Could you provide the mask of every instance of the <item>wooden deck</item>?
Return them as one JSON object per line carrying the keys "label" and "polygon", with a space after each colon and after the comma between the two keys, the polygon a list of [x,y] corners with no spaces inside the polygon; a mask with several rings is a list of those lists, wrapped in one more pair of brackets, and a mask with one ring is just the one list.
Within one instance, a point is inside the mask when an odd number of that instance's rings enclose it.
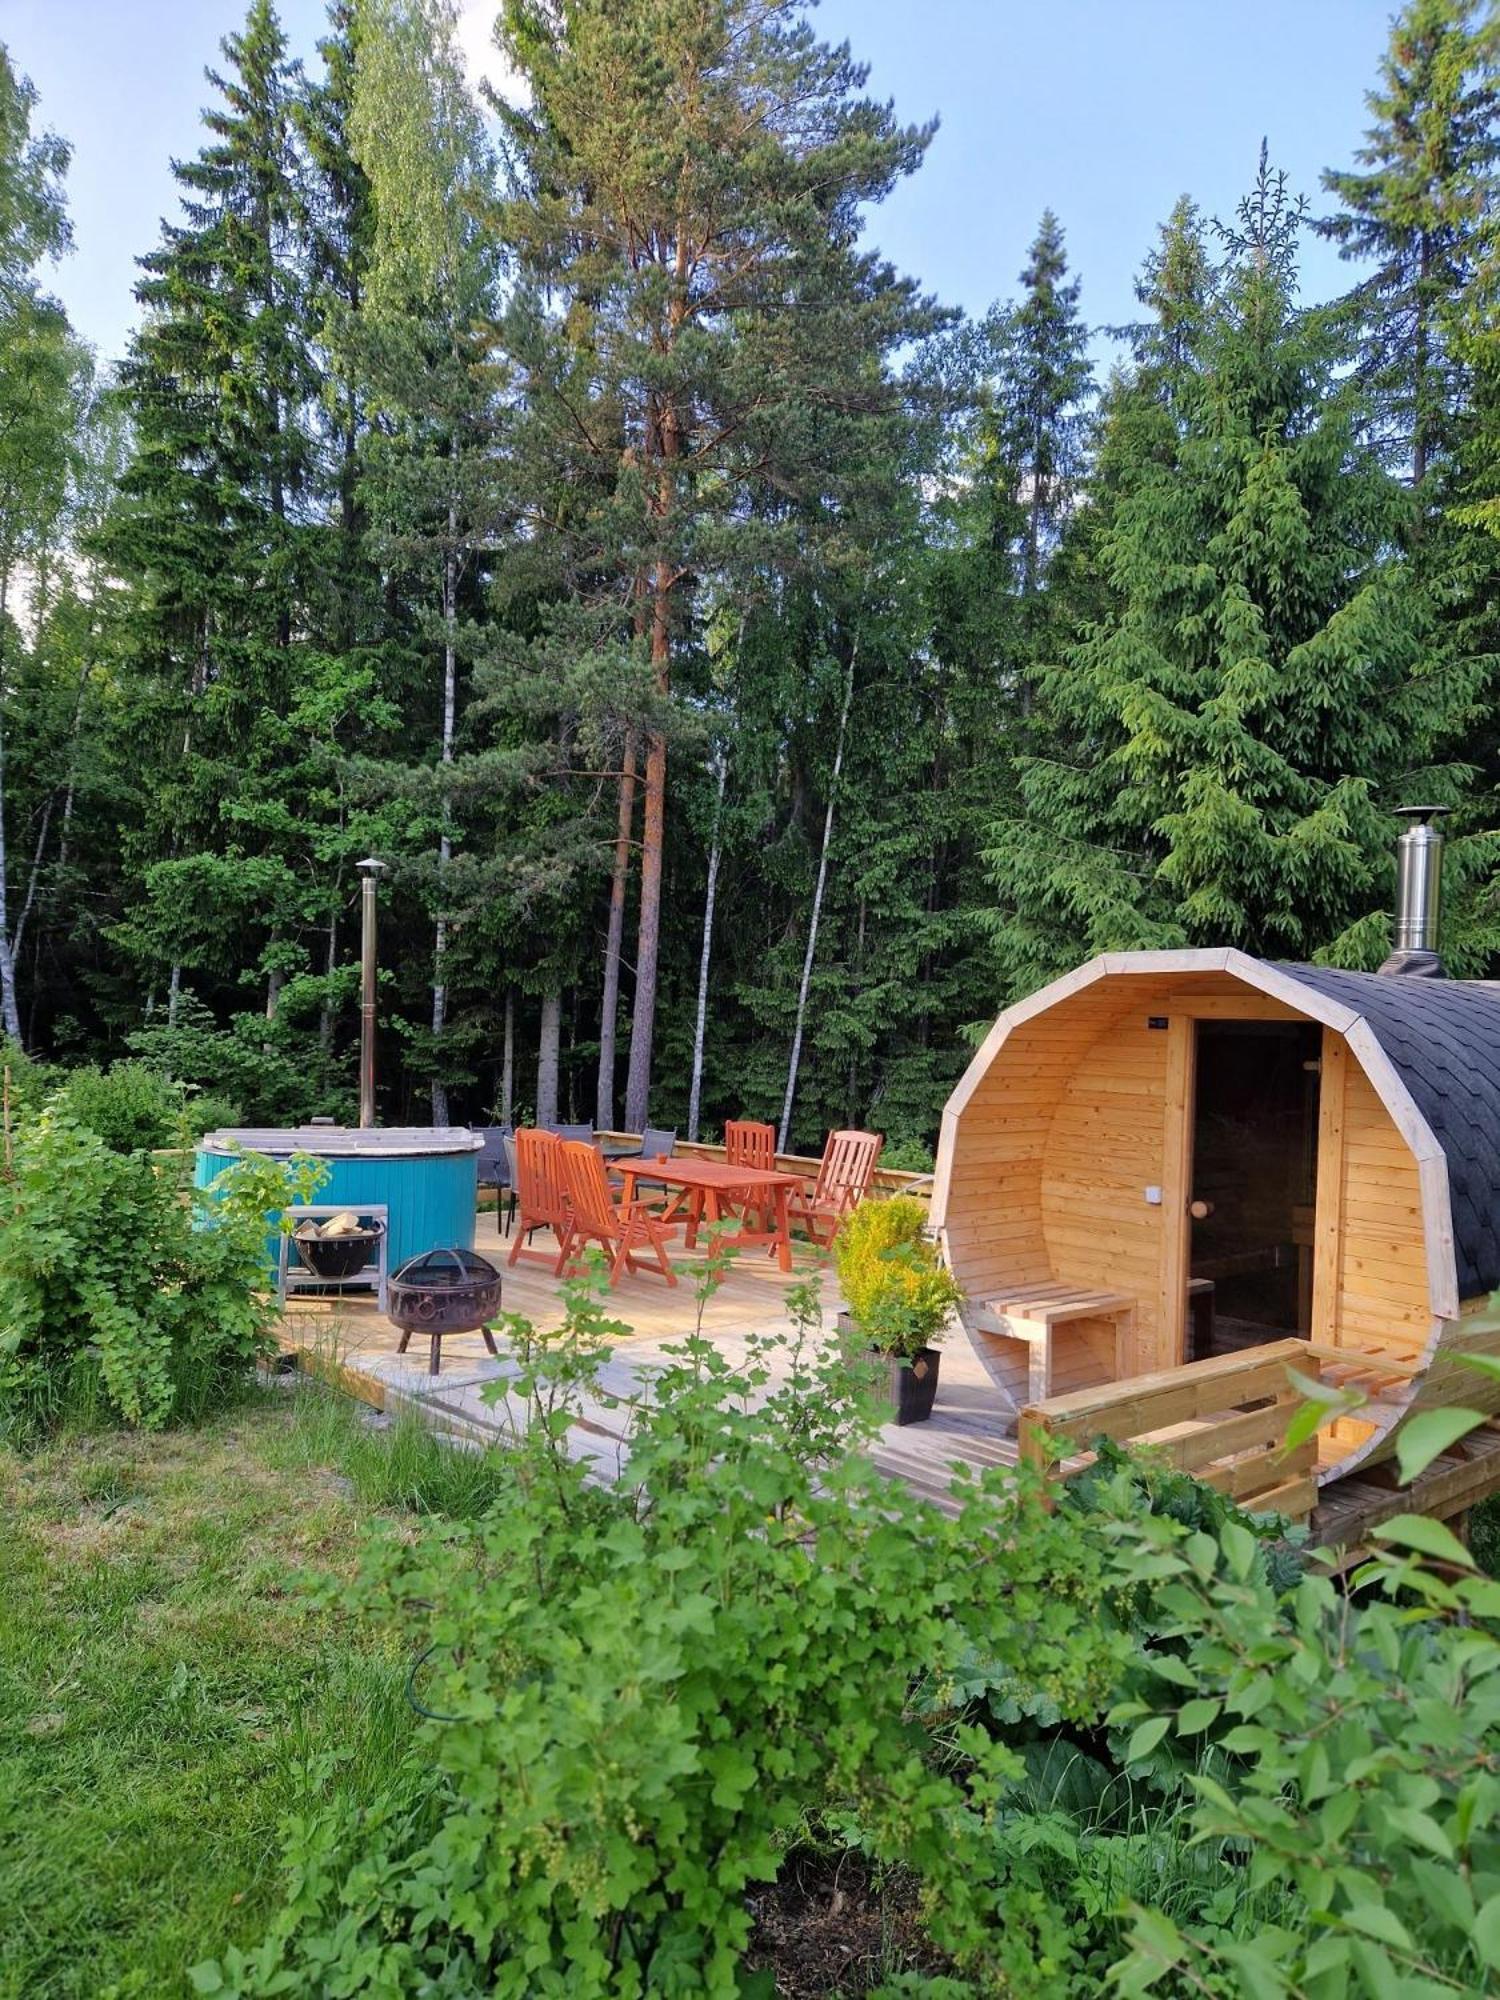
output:
{"label": "wooden deck", "polygon": [[[305,1295],[289,1304],[280,1327],[281,1346],[376,1408],[415,1410],[436,1427],[478,1440],[505,1438],[514,1407],[483,1400],[485,1385],[514,1373],[513,1361],[488,1357],[479,1333],[446,1339],[440,1376],[428,1375],[426,1342],[417,1336],[405,1356],[398,1354],[399,1331],[368,1302],[315,1303]],[[625,1278],[611,1296],[610,1311],[627,1326],[602,1374],[604,1390],[627,1403],[645,1396],[668,1350],[699,1326],[730,1361],[744,1360],[751,1334],[791,1329],[787,1289],[822,1271],[823,1323],[830,1330],[841,1304],[831,1267],[802,1244],[789,1278],[763,1252],[747,1251],[733,1261],[722,1287],[700,1304],[696,1294],[705,1259],[678,1246],[672,1256],[682,1278],[674,1290],[650,1274]],[[938,1393],[932,1420],[916,1426],[884,1425],[870,1454],[879,1470],[950,1510],[956,1505],[947,1489],[956,1470],[1017,1463],[1017,1404],[998,1375],[986,1336],[958,1325],[944,1344]],[[1387,1466],[1324,1486],[1310,1523],[1313,1544],[1358,1551],[1377,1522],[1403,1510],[1457,1516],[1500,1485],[1500,1432],[1489,1431],[1444,1455],[1412,1491],[1397,1487]],[[523,1262],[505,1271],[504,1310],[523,1314],[543,1330],[559,1327],[565,1314],[559,1284],[542,1265]],[[594,1459],[606,1475],[620,1469],[628,1454],[629,1409],[599,1404],[586,1409],[570,1440],[574,1453]],[[478,1217],[476,1248],[501,1264],[509,1248],[492,1210]]]}
{"label": "wooden deck", "polygon": [[[375,1407],[415,1409],[436,1426],[476,1439],[505,1437],[514,1408],[482,1400],[486,1385],[515,1373],[501,1338],[501,1360],[489,1358],[479,1333],[445,1338],[441,1373],[428,1374],[427,1341],[418,1334],[401,1356],[398,1330],[358,1294],[341,1303],[312,1302],[305,1294],[289,1303],[279,1329],[281,1344]],[[763,1251],[748,1250],[735,1257],[720,1288],[700,1303],[697,1293],[705,1260],[677,1242],[671,1254],[681,1279],[675,1290],[647,1271],[623,1279],[610,1296],[609,1311],[627,1326],[602,1374],[606,1394],[630,1401],[648,1394],[652,1375],[696,1325],[731,1362],[744,1359],[751,1334],[792,1330],[786,1292],[821,1271],[824,1339],[829,1339],[841,1303],[831,1266],[800,1243],[788,1278]],[[871,1453],[879,1469],[947,1508],[955,1507],[947,1486],[961,1464],[976,1468],[1017,1463],[1013,1410],[960,1327],[944,1343],[937,1399],[932,1419],[917,1426],[884,1425]],[[524,1261],[504,1270],[503,1311],[520,1313],[546,1331],[562,1325],[564,1311],[559,1282],[540,1264]],[[630,1412],[601,1403],[587,1408],[570,1441],[576,1454],[593,1458],[607,1474],[625,1463]],[[509,1247],[492,1210],[479,1215],[475,1249],[503,1266]],[[552,1240],[539,1233],[532,1241],[540,1249]]]}

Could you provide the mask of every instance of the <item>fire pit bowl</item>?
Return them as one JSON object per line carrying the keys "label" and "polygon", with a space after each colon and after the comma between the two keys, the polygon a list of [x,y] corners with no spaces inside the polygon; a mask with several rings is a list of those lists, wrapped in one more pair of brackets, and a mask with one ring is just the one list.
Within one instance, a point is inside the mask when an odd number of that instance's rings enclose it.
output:
{"label": "fire pit bowl", "polygon": [[383,1232],[384,1226],[378,1222],[370,1226],[328,1237],[293,1232],[293,1240],[300,1260],[318,1278],[331,1282],[348,1281],[364,1272]]}
{"label": "fire pit bowl", "polygon": [[501,1272],[485,1258],[459,1247],[431,1250],[404,1263],[389,1284],[389,1318],[405,1332],[463,1333],[478,1330],[499,1311],[501,1298]]}
{"label": "fire pit bowl", "polygon": [[407,1260],[390,1281],[388,1292],[388,1316],[403,1331],[397,1352],[405,1353],[413,1333],[427,1334],[429,1341],[429,1374],[439,1374],[441,1342],[444,1335],[481,1331],[486,1348],[493,1357],[498,1352],[488,1322],[501,1307],[501,1272],[485,1258],[462,1248],[440,1248]]}

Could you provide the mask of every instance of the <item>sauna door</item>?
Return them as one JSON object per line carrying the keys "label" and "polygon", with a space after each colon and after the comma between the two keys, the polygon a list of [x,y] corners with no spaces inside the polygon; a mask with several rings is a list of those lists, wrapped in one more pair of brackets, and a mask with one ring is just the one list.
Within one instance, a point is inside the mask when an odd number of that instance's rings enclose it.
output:
{"label": "sauna door", "polygon": [[1321,1028],[1314,1023],[1204,1020],[1197,1023],[1190,1207],[1188,1358],[1199,1359],[1310,1331]]}

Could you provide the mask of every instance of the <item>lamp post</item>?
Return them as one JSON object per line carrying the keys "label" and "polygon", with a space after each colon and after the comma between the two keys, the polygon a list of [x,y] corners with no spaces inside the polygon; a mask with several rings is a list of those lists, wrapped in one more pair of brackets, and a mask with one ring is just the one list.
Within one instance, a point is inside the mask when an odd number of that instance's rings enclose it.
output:
{"label": "lamp post", "polygon": [[386,863],[370,856],[356,865],[362,879],[361,916],[361,973],[359,1087],[359,1127],[367,1130],[375,1125],[375,1052],[377,993],[377,889],[379,878],[386,870]]}

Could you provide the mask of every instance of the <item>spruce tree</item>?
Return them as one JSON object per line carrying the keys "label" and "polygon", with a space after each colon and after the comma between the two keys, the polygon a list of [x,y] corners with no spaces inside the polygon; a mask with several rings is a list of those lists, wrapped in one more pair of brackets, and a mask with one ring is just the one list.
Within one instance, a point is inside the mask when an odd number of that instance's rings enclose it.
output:
{"label": "spruce tree", "polygon": [[1468,691],[1453,674],[1427,678],[1431,612],[1393,552],[1407,499],[1362,436],[1364,409],[1327,315],[1296,306],[1296,240],[1302,216],[1263,154],[1256,185],[1225,237],[1225,261],[1205,299],[1199,262],[1181,229],[1158,276],[1187,274],[1194,304],[1172,330],[1161,315],[1137,375],[1115,384],[1107,400],[1101,469],[1108,519],[1098,542],[1112,603],[1045,682],[1053,749],[1022,763],[1023,816],[996,829],[990,859],[1001,902],[994,923],[1005,984],[1019,991],[1099,950],[1184,944],[1230,944],[1268,955],[1366,957],[1380,947],[1366,919],[1387,901],[1390,823],[1383,813],[1409,781],[1442,800],[1456,797],[1458,773],[1440,767]]}
{"label": "spruce tree", "polygon": [[1014,485],[1013,500],[1023,524],[1018,552],[1019,588],[1026,606],[1034,607],[1041,594],[1047,569],[1083,474],[1088,402],[1093,376],[1087,352],[1088,331],[1079,314],[1080,282],[1069,279],[1063,233],[1055,213],[1046,210],[1021,275],[1021,302],[993,316],[990,337],[994,352],[991,424],[994,454]]}
{"label": "spruce tree", "polygon": [[1350,260],[1373,267],[1349,298],[1359,329],[1359,367],[1371,394],[1376,430],[1396,464],[1409,467],[1413,487],[1423,489],[1435,458],[1452,448],[1454,417],[1465,401],[1463,370],[1445,329],[1450,308],[1474,273],[1493,199],[1500,140],[1495,113],[1497,26],[1493,10],[1481,0],[1412,0],[1394,20],[1379,87],[1366,98],[1373,121],[1353,169],[1325,171],[1322,184],[1340,203],[1338,211],[1317,225]]}
{"label": "spruce tree", "polygon": [[[131,714],[144,790],[137,854],[145,896],[120,942],[169,967],[169,1006],[189,960],[214,961],[213,924],[196,938],[204,869],[240,913],[239,951],[258,936],[262,971],[275,994],[285,934],[302,923],[294,854],[283,843],[273,795],[301,736],[291,719],[299,685],[299,619],[313,540],[310,403],[316,385],[307,339],[302,185],[292,117],[300,79],[269,0],[252,0],[242,32],[225,40],[226,69],[208,74],[220,100],[203,115],[209,139],[195,159],[174,164],[185,216],[146,259],[137,295],[147,312],[121,374],[135,445],[103,546],[130,589],[124,645],[130,661]],[[270,845],[285,866],[282,891],[269,900],[260,875],[215,864]]]}

